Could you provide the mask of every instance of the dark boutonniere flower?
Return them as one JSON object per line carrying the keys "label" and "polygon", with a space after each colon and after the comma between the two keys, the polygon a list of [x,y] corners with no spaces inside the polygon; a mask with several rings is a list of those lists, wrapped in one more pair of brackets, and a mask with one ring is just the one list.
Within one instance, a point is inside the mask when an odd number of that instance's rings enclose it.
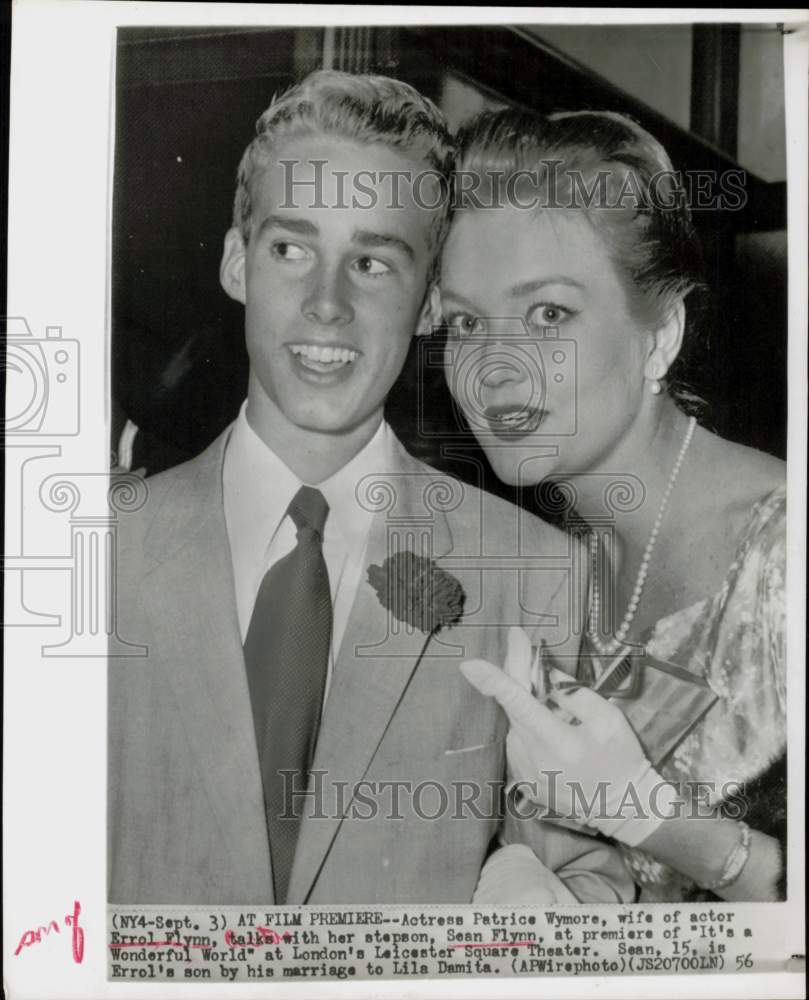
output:
{"label": "dark boutonniere flower", "polygon": [[451,574],[437,566],[433,560],[415,555],[412,551],[405,551],[386,558],[381,566],[373,564],[368,568],[368,581],[375,590],[381,604],[399,620],[428,634],[437,633],[440,629],[457,623],[463,615],[465,595],[461,582]]}

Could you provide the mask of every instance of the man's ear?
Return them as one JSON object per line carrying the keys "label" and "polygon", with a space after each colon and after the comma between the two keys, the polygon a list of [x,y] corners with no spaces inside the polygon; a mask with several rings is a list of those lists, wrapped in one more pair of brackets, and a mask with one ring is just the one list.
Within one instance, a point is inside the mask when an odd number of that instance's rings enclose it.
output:
{"label": "man's ear", "polygon": [[244,304],[246,300],[245,265],[246,250],[243,238],[238,228],[232,227],[228,231],[225,237],[223,254],[220,266],[220,283],[225,292],[233,299]]}
{"label": "man's ear", "polygon": [[663,379],[679,354],[682,344],[685,326],[685,307],[682,299],[678,299],[661,325],[654,330],[652,343],[650,352],[647,358],[644,374],[647,379],[656,380]]}
{"label": "man's ear", "polygon": [[417,337],[431,334],[435,328],[441,325],[442,317],[442,310],[439,290],[437,284],[431,284],[426,293],[417,324],[416,331]]}

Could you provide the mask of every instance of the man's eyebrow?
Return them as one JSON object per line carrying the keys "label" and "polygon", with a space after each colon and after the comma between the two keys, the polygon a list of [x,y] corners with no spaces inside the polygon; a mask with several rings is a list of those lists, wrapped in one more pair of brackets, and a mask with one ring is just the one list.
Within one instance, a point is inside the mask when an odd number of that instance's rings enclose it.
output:
{"label": "man's eyebrow", "polygon": [[405,255],[411,261],[415,261],[416,256],[413,247],[403,239],[394,235],[364,230],[355,230],[352,235],[352,241],[362,247],[370,249],[377,248],[388,248],[397,249]]}
{"label": "man's eyebrow", "polygon": [[[370,249],[379,248],[388,248],[397,249],[411,261],[415,261],[416,255],[412,246],[402,238],[389,234],[365,230],[355,230],[352,234],[352,241],[361,247]],[[317,236],[321,232],[316,224],[306,219],[278,214],[270,214],[262,222],[259,228],[260,234],[271,228],[276,228],[306,236]]]}
{"label": "man's eyebrow", "polygon": [[518,298],[524,295],[537,291],[546,286],[551,285],[564,285],[584,290],[584,285],[572,278],[562,275],[555,275],[531,280],[512,286],[509,290],[509,295],[514,298]]}
{"label": "man's eyebrow", "polygon": [[259,234],[271,228],[278,228],[301,235],[313,236],[318,235],[319,231],[317,225],[308,220],[284,215],[272,214],[265,217],[259,228]]}

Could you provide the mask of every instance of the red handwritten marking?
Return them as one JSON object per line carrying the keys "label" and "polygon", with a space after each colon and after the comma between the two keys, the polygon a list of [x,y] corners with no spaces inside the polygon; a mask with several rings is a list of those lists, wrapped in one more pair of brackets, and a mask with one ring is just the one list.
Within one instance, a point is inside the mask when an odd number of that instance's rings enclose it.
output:
{"label": "red handwritten marking", "polygon": [[22,935],[20,942],[13,955],[17,956],[23,948],[40,942],[43,934],[49,934],[52,929],[59,933],[60,929],[56,921],[52,919],[47,927],[40,926],[38,929],[28,930]]}
{"label": "red handwritten marking", "polygon": [[126,941],[118,943],[111,943],[107,946],[111,949],[134,947],[145,947],[154,948],[174,946],[181,947],[186,947],[179,942],[169,941],[144,942]]}
{"label": "red handwritten marking", "polygon": [[[263,939],[264,943],[276,944],[287,943],[292,940],[290,933],[286,931],[281,935],[272,929],[262,926],[250,929],[252,933]],[[235,933],[229,929],[224,936],[225,944],[230,947],[239,947],[239,943],[234,943]]]}
{"label": "red handwritten marking", "polygon": [[211,948],[211,944],[197,944],[184,943],[180,941],[157,941],[153,942],[137,941],[123,941],[125,942],[113,943],[108,944],[108,948],[113,949],[133,947],[146,948],[174,947],[182,949],[189,948]]}
{"label": "red handwritten marking", "polygon": [[511,947],[527,947],[538,943],[535,941],[514,941],[512,942],[471,943],[460,942],[462,943],[453,943],[448,946],[451,948],[497,948],[499,949]]}
{"label": "red handwritten marking", "polygon": [[[116,949],[134,947],[160,948],[165,947],[190,948],[211,948],[211,944],[189,943],[169,940],[146,942],[133,940],[107,944],[109,949]],[[292,938],[288,931],[280,934],[270,928],[259,926],[249,930],[263,940],[265,943],[278,944],[291,942]],[[232,930],[227,930],[224,935],[225,944],[229,947],[240,947],[239,942],[234,942],[235,934]]]}
{"label": "red handwritten marking", "polygon": [[[74,962],[79,964],[83,961],[85,936],[83,929],[78,922],[81,909],[79,901],[74,901],[72,914],[67,914],[64,918],[65,925],[72,927],[72,953]],[[41,926],[35,929],[31,929],[24,932],[14,953],[15,957],[19,955],[22,949],[41,942],[43,934],[48,935],[52,930],[60,934],[60,928],[57,920],[51,920],[46,927]]]}

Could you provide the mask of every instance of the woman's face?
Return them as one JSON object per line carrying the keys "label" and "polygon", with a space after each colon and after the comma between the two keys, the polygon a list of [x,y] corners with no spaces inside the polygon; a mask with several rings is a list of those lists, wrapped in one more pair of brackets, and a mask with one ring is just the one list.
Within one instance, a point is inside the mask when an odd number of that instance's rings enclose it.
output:
{"label": "woman's face", "polygon": [[627,298],[602,238],[580,210],[525,211],[515,207],[460,212],[455,218],[443,253],[441,288],[443,315],[451,328],[445,360],[448,383],[500,479],[511,484],[532,484],[549,476],[600,469],[635,426],[644,398],[644,364],[653,346],[653,335],[631,316]]}

